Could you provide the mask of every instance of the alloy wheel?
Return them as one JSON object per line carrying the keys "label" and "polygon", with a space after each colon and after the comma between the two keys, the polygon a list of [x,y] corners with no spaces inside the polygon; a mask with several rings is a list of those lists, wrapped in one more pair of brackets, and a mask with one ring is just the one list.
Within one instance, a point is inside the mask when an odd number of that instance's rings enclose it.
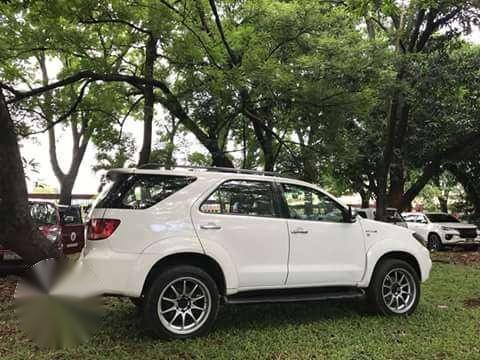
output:
{"label": "alloy wheel", "polygon": [[389,310],[397,314],[402,314],[407,313],[414,304],[417,293],[416,285],[413,277],[411,273],[405,269],[400,268],[396,268],[387,273],[387,274],[384,278],[382,285],[382,295],[384,303]]}
{"label": "alloy wheel", "polygon": [[171,332],[175,334],[190,334],[201,328],[210,314],[212,302],[210,293],[207,287],[201,280],[191,277],[183,277],[174,280],[167,285],[163,290],[160,295],[157,308],[159,318],[163,325]]}

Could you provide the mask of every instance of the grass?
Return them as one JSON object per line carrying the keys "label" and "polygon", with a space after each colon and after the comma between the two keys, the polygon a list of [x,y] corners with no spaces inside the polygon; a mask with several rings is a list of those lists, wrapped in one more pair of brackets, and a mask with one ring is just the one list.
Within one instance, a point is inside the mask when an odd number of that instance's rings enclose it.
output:
{"label": "grass", "polygon": [[108,301],[102,321],[90,341],[74,349],[55,351],[40,349],[28,340],[17,330],[11,302],[0,304],[0,358],[5,359],[214,359],[418,359],[480,359],[480,307],[466,307],[464,300],[480,297],[480,269],[472,267],[435,263],[431,278],[423,287],[422,300],[415,314],[408,318],[389,318],[365,314],[362,303],[313,303],[266,305],[244,305],[224,307],[220,313],[215,330],[208,337],[185,341],[160,341],[151,339],[144,334],[134,306],[128,300],[114,299]]}

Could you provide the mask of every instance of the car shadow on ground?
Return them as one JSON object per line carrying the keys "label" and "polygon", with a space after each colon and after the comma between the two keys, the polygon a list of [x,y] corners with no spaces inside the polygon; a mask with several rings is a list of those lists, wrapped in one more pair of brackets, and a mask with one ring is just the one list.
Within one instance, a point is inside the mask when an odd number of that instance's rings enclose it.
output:
{"label": "car shadow on ground", "polygon": [[[330,301],[322,301],[274,304],[248,304],[221,306],[213,332],[230,333],[236,333],[247,330],[272,330],[292,326],[313,324],[324,321],[339,320],[369,316],[375,316],[369,310],[365,300],[342,300]],[[142,325],[140,310],[127,299],[110,299],[105,309],[103,320],[104,326],[112,328],[110,332],[114,338],[123,338],[134,333],[138,340],[148,341],[152,339]]]}

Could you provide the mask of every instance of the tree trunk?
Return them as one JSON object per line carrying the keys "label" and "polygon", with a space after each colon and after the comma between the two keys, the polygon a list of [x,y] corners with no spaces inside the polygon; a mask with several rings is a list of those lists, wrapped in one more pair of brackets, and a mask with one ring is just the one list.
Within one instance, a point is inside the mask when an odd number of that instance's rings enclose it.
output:
{"label": "tree trunk", "polygon": [[66,175],[60,182],[60,191],[59,204],[62,205],[67,205],[67,206],[71,205],[73,188],[75,181],[75,177],[73,177],[69,175]]}
{"label": "tree trunk", "polygon": [[150,161],[152,138],[152,130],[154,111],[154,90],[152,82],[153,78],[154,65],[156,57],[156,38],[151,34],[150,34],[146,45],[145,56],[144,74],[146,82],[144,93],[144,115],[143,142],[139,157],[138,165],[142,165]]}
{"label": "tree trunk", "polygon": [[0,165],[0,219],[0,244],[21,256],[27,263],[32,264],[46,258],[58,258],[62,255],[55,245],[44,237],[38,230],[30,217],[24,171],[13,122],[11,118],[2,92],[0,90]]}
{"label": "tree trunk", "polygon": [[389,188],[387,206],[392,207],[397,209],[401,206],[402,198],[404,193],[405,181],[405,176],[404,172],[403,163],[397,162],[391,165],[390,172],[390,184]]}
{"label": "tree trunk", "polygon": [[216,151],[212,149],[213,150],[209,150],[210,153],[212,157],[212,166],[219,167],[235,168],[234,167],[234,165],[230,158],[228,158],[224,152],[219,149]]}
{"label": "tree trunk", "polygon": [[368,191],[364,190],[360,190],[359,193],[361,197],[361,208],[369,208],[370,206],[370,201],[371,193]]}
{"label": "tree trunk", "polygon": [[448,198],[442,196],[438,196],[438,200],[440,205],[440,211],[446,213],[448,213]]}

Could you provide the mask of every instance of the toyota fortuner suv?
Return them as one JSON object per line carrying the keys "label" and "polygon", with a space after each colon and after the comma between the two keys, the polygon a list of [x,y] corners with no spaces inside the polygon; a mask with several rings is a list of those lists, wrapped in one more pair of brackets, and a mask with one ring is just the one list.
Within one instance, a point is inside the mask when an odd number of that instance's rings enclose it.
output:
{"label": "toyota fortuner suv", "polygon": [[403,213],[404,217],[408,223],[408,227],[423,237],[427,240],[427,246],[430,250],[435,251],[441,250],[446,246],[462,246],[467,250],[471,250],[475,251],[479,249],[480,245],[480,233],[477,226],[470,224],[461,222],[453,216],[447,213],[436,212],[424,213],[411,213]]}
{"label": "toyota fortuner suv", "polygon": [[221,304],[262,303],[366,297],[376,311],[385,315],[408,315],[414,311],[419,301],[421,283],[429,277],[431,261],[423,239],[412,231],[404,228],[353,216],[351,210],[317,186],[304,182],[271,174],[220,168],[162,170],[151,169],[119,169],[108,172],[110,183],[93,208],[87,228],[87,241],[77,265],[78,272],[88,272],[95,281],[95,285],[89,282],[92,293],[127,296],[140,306],[145,326],[156,336],[166,338],[186,338],[204,334],[212,327]]}

